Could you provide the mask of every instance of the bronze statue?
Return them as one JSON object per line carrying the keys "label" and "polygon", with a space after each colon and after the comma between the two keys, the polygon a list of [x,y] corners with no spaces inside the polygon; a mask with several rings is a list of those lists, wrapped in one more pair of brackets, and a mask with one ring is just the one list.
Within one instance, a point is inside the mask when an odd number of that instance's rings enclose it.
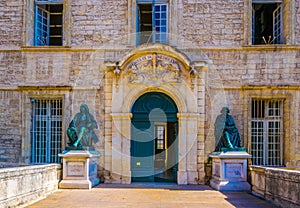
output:
{"label": "bronze statue", "polygon": [[93,116],[89,112],[88,106],[85,104],[81,104],[80,108],[80,112],[75,115],[72,121],[71,121],[67,130],[67,135],[69,139],[69,147],[72,149],[84,149],[84,147],[91,147],[93,140],[95,144],[98,140],[98,139],[93,129],[97,129],[98,127],[97,123]]}
{"label": "bronze statue", "polygon": [[235,125],[235,123],[231,115],[228,115],[230,111],[228,107],[223,107],[221,111],[222,114],[217,117],[215,124],[215,131],[216,147],[215,151],[217,152],[236,151],[245,151],[245,148],[241,147],[241,142],[238,130]]}

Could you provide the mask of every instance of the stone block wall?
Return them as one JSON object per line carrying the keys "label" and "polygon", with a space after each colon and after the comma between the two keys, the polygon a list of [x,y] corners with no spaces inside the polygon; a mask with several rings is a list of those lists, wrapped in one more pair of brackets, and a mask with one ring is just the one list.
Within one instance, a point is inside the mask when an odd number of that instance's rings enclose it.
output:
{"label": "stone block wall", "polygon": [[210,50],[204,49],[208,59],[212,62],[211,66],[212,71],[222,82],[224,88],[239,87],[245,85],[284,85],[283,82],[287,85],[298,85],[300,78],[300,54],[296,47],[289,47],[278,49],[271,47],[258,47],[253,48],[249,47],[244,47],[244,49],[222,49]]}
{"label": "stone block wall", "polygon": [[[64,47],[31,47],[32,29],[33,0],[24,1],[0,0],[0,26],[0,124],[0,162],[7,163],[28,162],[29,142],[30,127],[26,129],[26,122],[30,121],[30,104],[27,99],[32,95],[37,96],[59,95],[66,97],[64,127],[67,127],[68,123],[78,111],[81,103],[86,102],[98,122],[99,128],[96,132],[100,140],[94,147],[102,154],[99,160],[101,175],[108,181],[111,167],[112,119],[110,115],[112,103],[112,73],[105,68],[105,61],[116,60],[133,49],[133,41],[127,49],[119,50],[123,43],[129,43],[131,28],[130,12],[137,8],[129,8],[134,0],[84,1],[63,0],[66,6],[64,39]],[[179,45],[187,50],[191,48],[195,51],[189,58],[208,62],[207,75],[198,77],[198,84],[205,80],[205,86],[199,85],[198,99],[206,98],[205,106],[198,106],[199,112],[205,112],[206,119],[199,121],[199,128],[197,148],[198,153],[197,158],[199,171],[204,168],[204,163],[209,163],[208,154],[213,151],[215,146],[214,131],[214,122],[222,107],[228,106],[243,139],[244,146],[248,147],[248,135],[249,90],[262,95],[266,92],[274,97],[287,94],[290,104],[284,114],[293,115],[284,123],[287,127],[284,145],[285,162],[300,159],[300,120],[299,116],[300,106],[299,82],[300,78],[300,51],[298,45],[278,45],[246,46],[249,38],[247,16],[250,12],[246,10],[252,2],[237,0],[233,1],[173,0],[172,15],[176,15],[176,25],[171,25],[178,39],[188,42],[188,45]],[[288,2],[295,5],[292,16],[294,43],[299,44],[300,38],[300,0]],[[199,179],[203,181],[204,176],[200,174]],[[289,127],[289,119],[293,121]]]}
{"label": "stone block wall", "polygon": [[61,170],[61,165],[55,164],[49,165],[43,165],[29,166],[9,168],[4,168],[0,169],[0,193],[1,191],[0,200],[0,207],[14,207],[27,205],[42,199],[44,198],[58,189],[58,183],[62,175]]}
{"label": "stone block wall", "polygon": [[122,36],[126,35],[128,22],[127,21],[127,11],[128,5],[127,0],[121,0],[117,1],[113,0],[108,0],[104,1],[72,1],[71,6],[71,23],[72,27],[71,32],[71,46],[92,47],[100,47],[104,43],[112,42],[112,43],[116,40],[121,39]]}
{"label": "stone block wall", "polygon": [[[107,115],[111,112],[111,92],[112,79],[108,78],[113,75],[105,69],[106,50],[92,50],[64,48],[58,49],[25,48],[19,51],[2,51],[0,55],[1,59],[0,71],[1,93],[1,121],[4,125],[0,128],[1,142],[0,153],[2,162],[25,162],[25,157],[20,159],[25,150],[22,152],[22,141],[26,141],[23,145],[28,147],[30,127],[25,131],[24,122],[30,122],[30,110],[26,115],[21,113],[31,106],[22,104],[29,101],[29,96],[45,96],[66,94],[64,125],[65,129],[78,110],[81,103],[86,102],[98,122],[99,128],[96,132],[100,140],[95,146],[101,154],[99,161],[101,168],[105,167],[110,169],[111,163],[109,148],[111,144],[111,117]],[[297,138],[300,133],[299,108],[300,54],[296,47],[289,47],[273,50],[269,48],[259,49],[261,48],[247,48],[223,49],[214,49],[200,48],[194,52],[204,55],[204,59],[208,64],[206,78],[201,75],[198,80],[199,86],[198,97],[206,96],[205,106],[198,106],[201,113],[205,107],[206,121],[199,121],[199,129],[204,127],[204,131],[199,131],[198,140],[198,169],[203,169],[203,162],[207,163],[209,153],[213,151],[215,146],[214,131],[214,122],[222,107],[228,106],[240,132],[244,146],[248,147],[248,122],[247,113],[250,108],[249,93],[260,95],[268,94],[274,97],[286,95],[290,103],[284,114],[290,115],[285,122],[286,126],[284,148],[285,159],[284,163],[300,159],[300,146]],[[59,89],[65,87],[67,91],[63,92]],[[205,78],[205,87],[201,84]],[[42,87],[33,89],[34,85]],[[294,121],[289,124],[290,118]],[[27,95],[25,91],[32,92]],[[109,177],[106,172],[104,177]],[[25,115],[28,120],[24,121]],[[203,176],[198,176],[203,180]]]}
{"label": "stone block wall", "polygon": [[[0,82],[0,86],[4,87],[7,86],[13,86],[19,84],[25,78],[24,75],[26,74],[26,70],[24,73],[24,65],[26,66],[24,63],[24,58],[21,52],[22,51],[11,51],[7,50],[1,51],[1,47],[0,49],[0,78],[1,76]],[[28,73],[32,72],[32,67],[31,69]],[[0,40],[1,42],[1,37]],[[2,38],[5,39],[7,38]]]}
{"label": "stone block wall", "polygon": [[23,39],[22,41],[23,33],[23,5],[24,1],[20,0],[11,0],[5,1],[7,0],[1,0],[0,3],[0,13],[1,17],[0,22],[0,49],[5,48],[16,48],[22,45]]}
{"label": "stone block wall", "polygon": [[3,164],[10,163],[20,163],[21,154],[21,146],[22,142],[21,138],[20,125],[22,123],[21,119],[20,104],[20,95],[17,91],[4,90],[0,90],[0,124],[1,122],[0,129],[0,164],[5,163]]}
{"label": "stone block wall", "polygon": [[244,1],[239,0],[233,1],[227,1],[217,0],[213,1],[197,0],[183,0],[183,9],[182,16],[180,16],[179,26],[178,28],[180,36],[184,37],[194,43],[198,46],[238,46],[242,45],[244,25],[243,21],[244,11]]}
{"label": "stone block wall", "polygon": [[[299,23],[300,21],[300,1],[296,0],[295,3],[295,10],[296,10],[294,22]],[[300,44],[300,25],[298,24],[296,24],[295,27],[295,44]]]}
{"label": "stone block wall", "polygon": [[[240,0],[228,1],[216,0],[208,2],[204,0],[180,0],[172,2],[172,7],[179,8],[172,14],[176,16],[178,24],[174,25],[170,24],[175,35],[180,39],[185,39],[190,41],[192,47],[213,47],[217,46],[228,47],[248,45],[251,38],[249,28],[251,17],[251,7],[251,0],[244,1]],[[103,1],[76,1],[64,0],[65,8],[64,22],[65,26],[64,30],[64,45],[75,47],[91,47],[100,48],[105,44],[127,42],[129,36],[136,32],[130,28],[132,23],[128,21],[136,18],[130,16],[131,13],[135,13],[136,8],[132,6],[134,0],[123,0],[115,1],[111,0]],[[32,45],[33,27],[34,0],[29,0],[25,2],[20,0],[15,1],[9,0],[10,1],[0,0],[1,9],[0,13],[2,17],[0,23],[1,27],[0,34],[0,48],[7,48],[14,49],[24,46],[28,46]],[[283,1],[287,5],[284,10],[287,23],[295,24],[294,28],[289,26],[285,31],[290,34],[285,34],[289,44],[299,44],[300,37],[299,14],[299,0],[288,1]]]}

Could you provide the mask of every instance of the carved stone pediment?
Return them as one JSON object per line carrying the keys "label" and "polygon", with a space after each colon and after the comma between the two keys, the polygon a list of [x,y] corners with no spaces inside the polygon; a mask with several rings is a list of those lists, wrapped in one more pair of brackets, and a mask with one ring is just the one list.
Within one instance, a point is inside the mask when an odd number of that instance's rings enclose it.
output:
{"label": "carved stone pediment", "polygon": [[160,54],[152,53],[154,54],[148,54],[135,59],[129,63],[124,67],[124,72],[126,72],[126,76],[128,80],[128,83],[134,84],[135,83],[145,83],[154,86],[159,85],[166,82],[169,83],[177,83],[181,82],[182,78],[182,72],[183,66],[175,59],[171,57]]}

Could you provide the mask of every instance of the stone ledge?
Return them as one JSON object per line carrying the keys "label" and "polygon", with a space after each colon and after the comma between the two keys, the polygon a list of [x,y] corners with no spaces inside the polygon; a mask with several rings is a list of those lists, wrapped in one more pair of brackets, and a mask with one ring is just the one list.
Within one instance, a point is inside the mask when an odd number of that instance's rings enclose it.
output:
{"label": "stone ledge", "polygon": [[59,188],[64,189],[91,189],[92,185],[92,183],[88,180],[62,180],[59,184]]}
{"label": "stone ledge", "polygon": [[251,158],[251,155],[246,152],[242,151],[229,151],[227,152],[214,152],[209,155],[212,158],[226,158],[235,159],[244,158],[242,159],[247,158]]}

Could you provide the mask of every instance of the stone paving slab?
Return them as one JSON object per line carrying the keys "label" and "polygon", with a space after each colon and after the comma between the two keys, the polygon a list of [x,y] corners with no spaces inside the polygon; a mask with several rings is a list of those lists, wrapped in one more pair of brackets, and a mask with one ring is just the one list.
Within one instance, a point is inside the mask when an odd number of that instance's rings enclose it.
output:
{"label": "stone paving slab", "polygon": [[153,183],[135,183],[130,185],[110,184],[101,184],[90,190],[70,189],[61,189],[57,192],[44,199],[27,207],[30,208],[95,208],[99,207],[104,208],[140,208],[161,208],[165,207],[172,208],[231,208],[235,207],[240,208],[273,208],[277,207],[266,201],[245,192],[221,192],[214,190],[208,186],[200,185],[184,185]]}

